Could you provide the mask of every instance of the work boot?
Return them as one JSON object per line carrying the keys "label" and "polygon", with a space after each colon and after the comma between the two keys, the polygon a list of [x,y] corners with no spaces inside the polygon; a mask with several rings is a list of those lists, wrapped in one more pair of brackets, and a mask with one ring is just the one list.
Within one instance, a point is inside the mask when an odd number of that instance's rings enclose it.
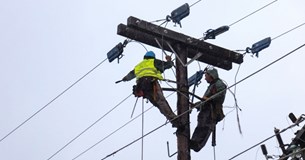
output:
{"label": "work boot", "polygon": [[190,149],[194,150],[195,152],[199,152],[201,148],[200,148],[198,143],[192,140],[190,140]]}

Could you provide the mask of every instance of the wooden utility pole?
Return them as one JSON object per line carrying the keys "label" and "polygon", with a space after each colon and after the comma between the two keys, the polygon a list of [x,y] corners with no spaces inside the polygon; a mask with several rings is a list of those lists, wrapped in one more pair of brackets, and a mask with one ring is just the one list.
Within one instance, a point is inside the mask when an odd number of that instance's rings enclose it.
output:
{"label": "wooden utility pole", "polygon": [[129,38],[170,52],[174,52],[176,55],[176,77],[178,93],[177,94],[177,105],[178,115],[180,115],[180,120],[186,126],[177,128],[177,132],[178,152],[177,160],[191,160],[189,145],[190,134],[189,117],[189,113],[187,112],[189,109],[189,97],[187,93],[189,88],[188,87],[187,60],[188,58],[202,62],[227,70],[232,69],[232,62],[240,64],[243,62],[243,55],[203,41],[156,25],[134,17],[129,17],[127,21],[127,25],[119,24],[118,27],[117,34]]}
{"label": "wooden utility pole", "polygon": [[177,92],[177,109],[178,115],[181,115],[180,120],[182,124],[186,124],[181,128],[178,128],[176,133],[178,146],[177,145],[178,151],[178,160],[189,160],[191,159],[190,154],[189,144],[190,136],[189,113],[188,114],[189,106],[189,97],[187,93],[189,88],[188,86],[188,82],[187,67],[184,67],[182,63],[186,64],[187,62],[187,51],[185,46],[181,44],[180,44],[176,46],[177,50],[178,54],[179,52],[181,63],[180,61],[176,61],[176,72],[177,88],[182,92]]}

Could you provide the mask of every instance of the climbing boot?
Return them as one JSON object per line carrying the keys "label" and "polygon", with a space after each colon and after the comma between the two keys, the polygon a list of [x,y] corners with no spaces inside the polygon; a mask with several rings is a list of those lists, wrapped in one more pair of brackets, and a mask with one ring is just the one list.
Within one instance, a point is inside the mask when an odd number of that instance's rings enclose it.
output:
{"label": "climbing boot", "polygon": [[190,149],[195,150],[193,151],[198,152],[202,149],[200,148],[198,143],[192,140],[190,140]]}

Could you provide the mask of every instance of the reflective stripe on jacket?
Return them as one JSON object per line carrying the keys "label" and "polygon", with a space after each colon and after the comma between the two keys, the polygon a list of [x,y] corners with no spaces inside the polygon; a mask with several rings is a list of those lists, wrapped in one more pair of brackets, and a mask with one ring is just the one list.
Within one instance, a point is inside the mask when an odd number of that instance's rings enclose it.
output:
{"label": "reflective stripe on jacket", "polygon": [[137,78],[138,79],[142,77],[147,77],[145,76],[154,77],[158,79],[161,80],[163,79],[161,72],[158,70],[157,69],[154,65],[154,60],[156,59],[145,59],[137,65],[135,66],[134,71],[135,74]]}

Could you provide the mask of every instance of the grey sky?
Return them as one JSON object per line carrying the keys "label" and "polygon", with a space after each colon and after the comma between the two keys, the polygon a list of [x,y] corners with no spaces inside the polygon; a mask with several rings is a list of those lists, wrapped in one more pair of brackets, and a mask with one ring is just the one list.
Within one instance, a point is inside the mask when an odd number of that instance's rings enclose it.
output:
{"label": "grey sky", "polygon": [[[105,59],[107,52],[119,42],[123,42],[126,38],[116,34],[117,24],[125,23],[130,15],[148,21],[163,19],[172,11],[186,2],[170,0],[141,1],[137,0],[121,1],[74,0],[30,1],[13,0],[7,1],[2,0],[0,4],[0,111],[0,139],[44,106],[90,70]],[[106,61],[91,73],[0,143],[0,160],[40,160],[47,159],[130,94],[135,81],[117,84],[114,83],[130,71],[143,57],[145,50],[139,43],[130,43],[124,50],[124,56],[119,63]],[[243,135],[239,134],[235,110],[231,112],[234,105],[233,96],[227,92],[224,111],[229,114],[217,127],[217,138],[216,155],[219,160],[228,159],[251,146],[272,135],[274,127],[283,129],[292,124],[287,116],[292,111],[297,117],[304,112],[303,100],[305,96],[304,47],[275,64],[237,85],[237,101],[242,110],[238,112]],[[269,37],[273,38],[305,22],[304,0],[278,0],[273,4],[251,16],[231,26],[229,31],[208,42],[232,50],[243,49],[264,38]],[[225,25],[229,25],[272,1],[260,0],[236,0],[228,1],[224,0],[210,1],[204,0],[191,7],[190,15],[182,20],[182,28],[171,23],[166,26],[170,29],[200,39],[205,31]],[[132,95],[126,101],[51,159],[57,160],[72,159],[129,121],[136,99]],[[247,54],[236,78],[240,80],[305,43],[305,25],[295,30],[272,41],[270,47],[261,52],[259,58]],[[134,121],[76,159],[100,159],[129,143],[141,136],[141,117]],[[176,141],[175,130],[169,124],[144,138],[144,160],[167,159],[166,141],[170,142],[171,153],[176,151]],[[144,114],[145,134],[164,123],[165,119],[155,107]],[[141,145],[140,141],[108,158],[113,160],[126,159],[141,159]],[[191,152],[192,159],[213,159],[213,148],[209,140],[204,149],[198,153]],[[234,64],[231,71],[219,70],[220,77],[227,82],[229,86],[233,84],[238,65]],[[264,159],[259,146],[235,159]],[[265,143],[270,154],[281,155],[276,139],[271,139]],[[298,127],[285,132],[282,136],[285,143],[289,143]],[[199,64],[195,62],[189,66],[189,77],[199,70]],[[197,95],[202,96],[207,86],[204,80],[196,90]],[[176,93],[168,98],[171,107],[176,111]],[[191,115],[191,133],[195,127],[197,112],[193,111]],[[162,50],[145,45],[146,48],[155,52],[158,58],[162,58]],[[141,100],[139,100],[133,116],[139,115],[142,110]],[[165,72],[165,78],[174,80],[174,74],[170,70]],[[145,103],[145,109],[151,108],[151,103]],[[167,83],[162,82],[162,86],[169,87]],[[207,65],[200,63],[201,69]],[[196,3],[189,0],[189,4]]]}

